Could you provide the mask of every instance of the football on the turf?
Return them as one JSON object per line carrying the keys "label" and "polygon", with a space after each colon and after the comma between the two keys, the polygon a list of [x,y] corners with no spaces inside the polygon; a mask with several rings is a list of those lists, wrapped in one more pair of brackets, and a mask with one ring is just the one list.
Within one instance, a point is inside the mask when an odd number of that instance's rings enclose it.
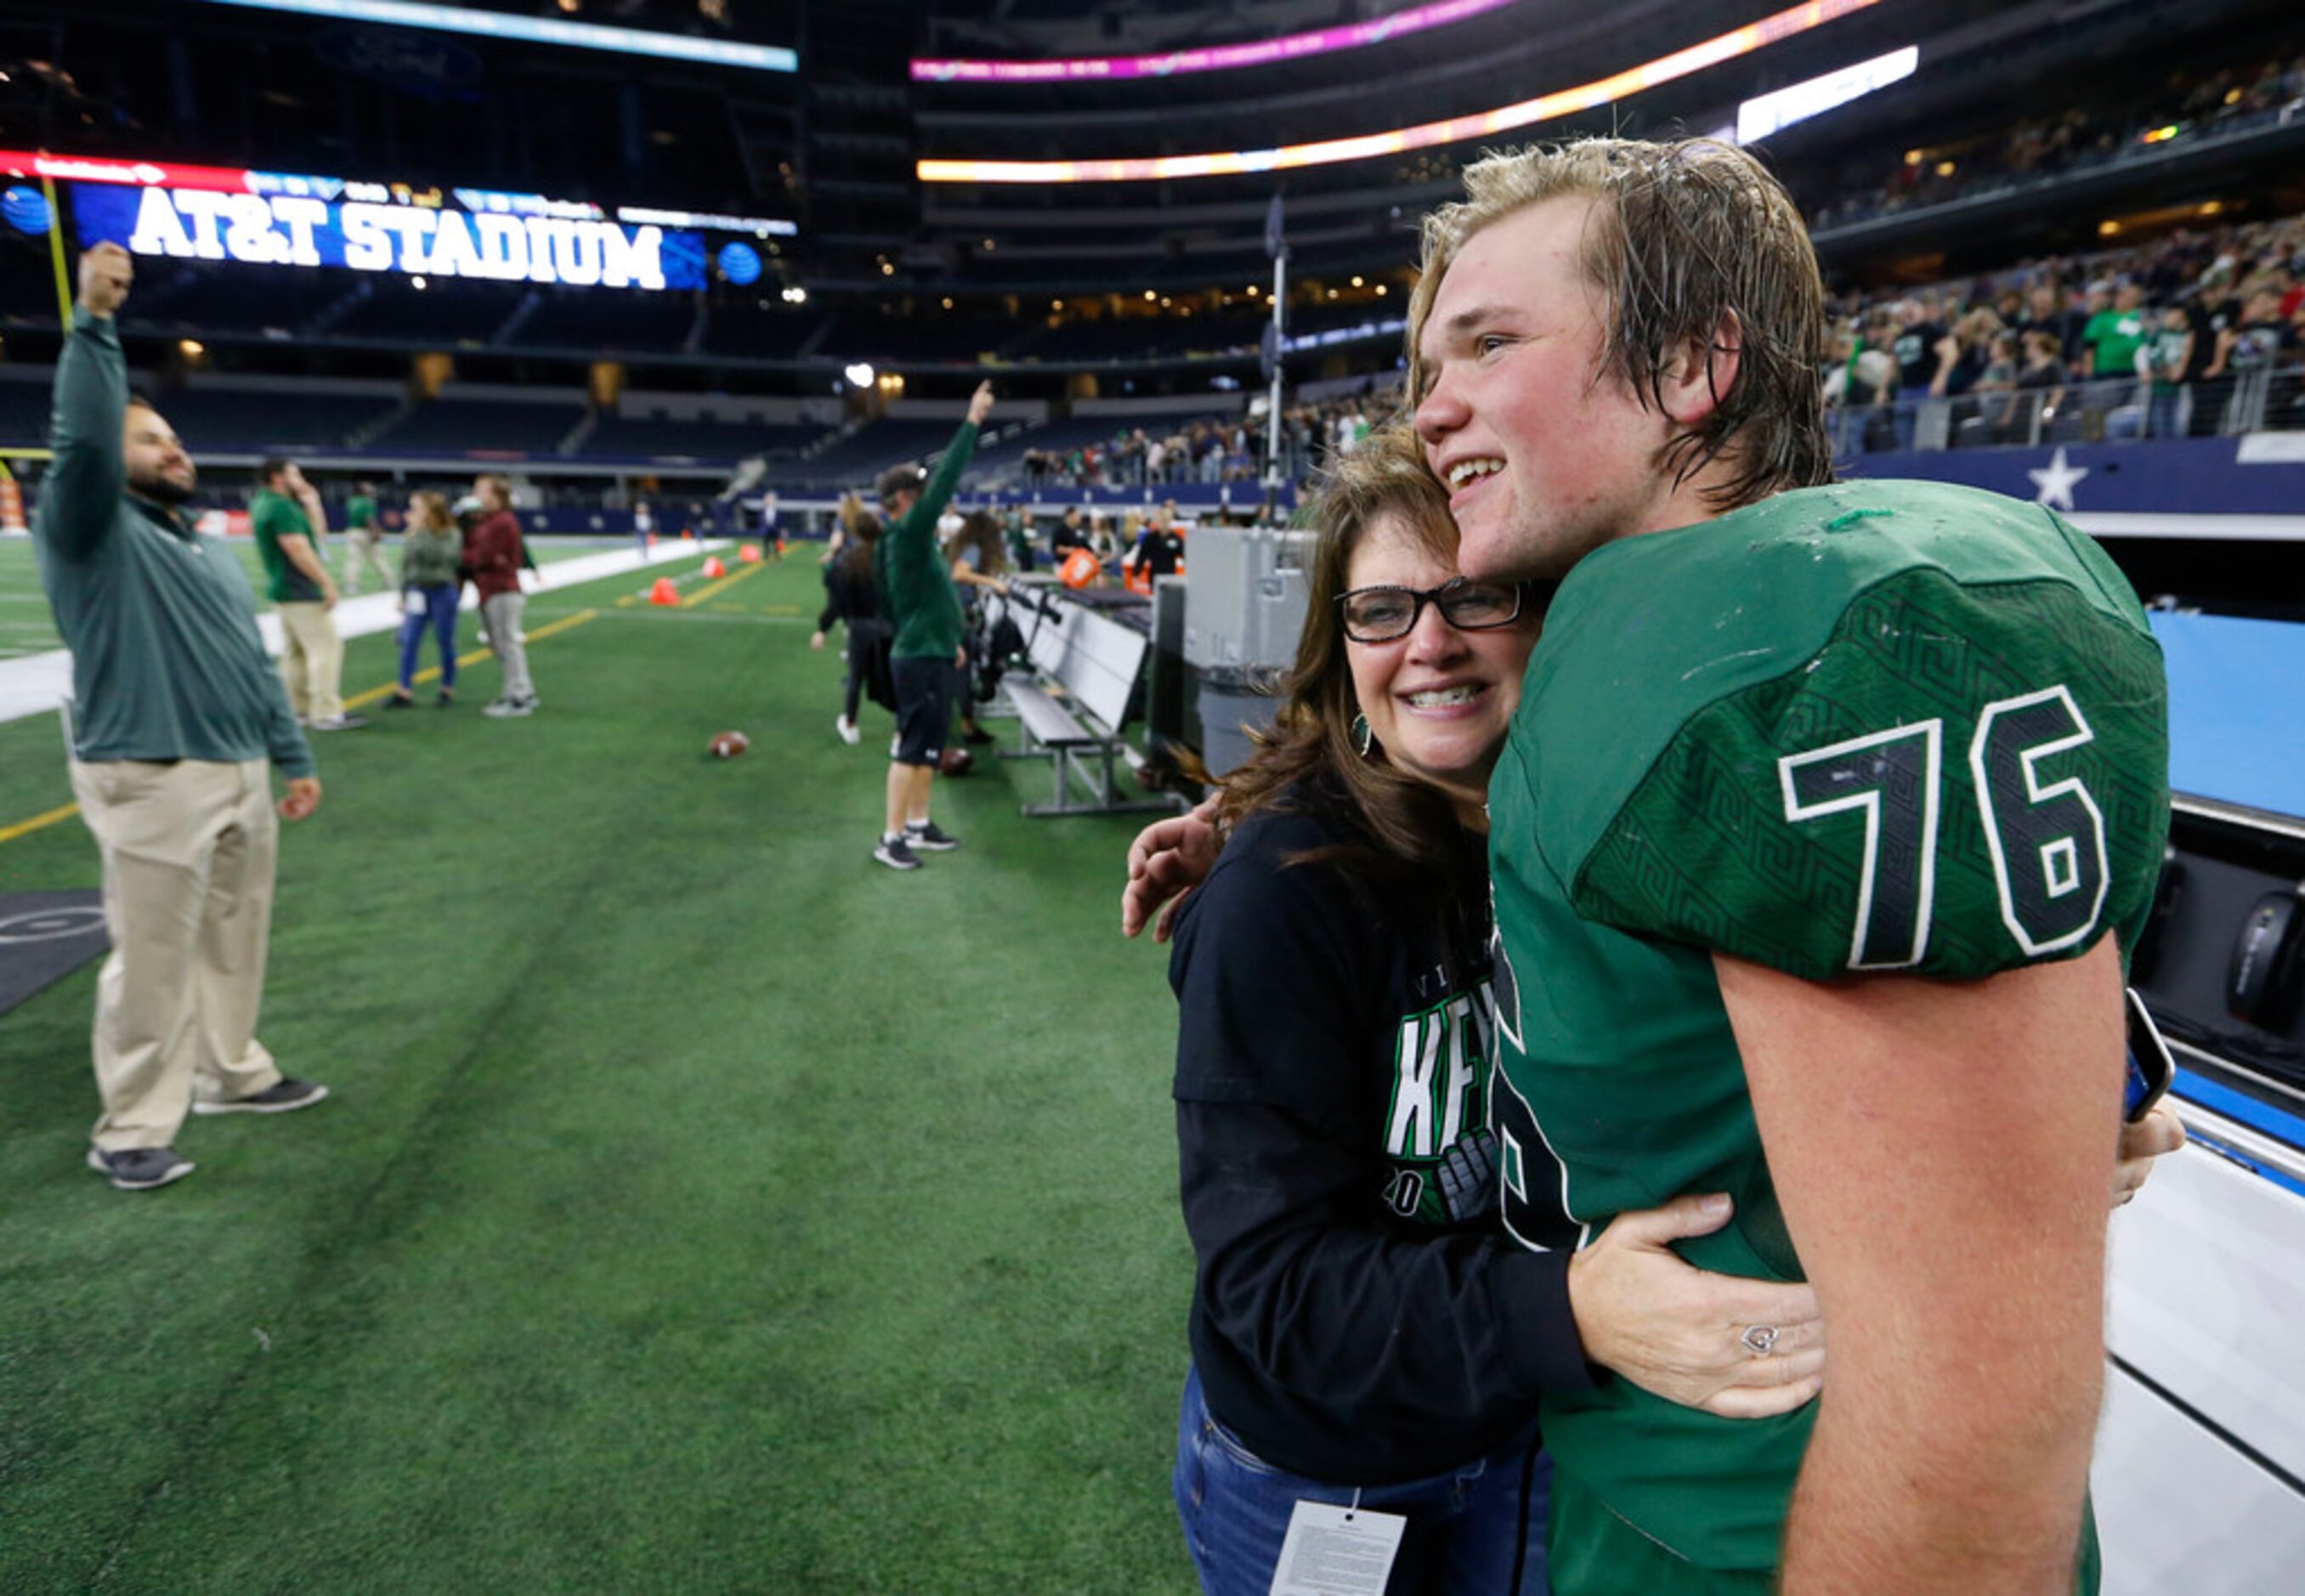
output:
{"label": "football on the turf", "polygon": [[741,731],[725,731],[712,736],[709,747],[712,756],[719,759],[730,759],[745,752],[749,746],[749,738]]}
{"label": "football on the turf", "polygon": [[942,775],[948,777],[964,777],[973,768],[974,756],[966,747],[952,746],[943,750],[940,757],[940,770]]}

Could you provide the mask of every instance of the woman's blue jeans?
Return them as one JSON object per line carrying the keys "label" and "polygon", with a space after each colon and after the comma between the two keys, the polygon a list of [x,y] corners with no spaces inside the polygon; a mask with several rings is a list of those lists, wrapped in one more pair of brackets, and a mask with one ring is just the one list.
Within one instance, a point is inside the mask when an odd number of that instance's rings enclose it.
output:
{"label": "woman's blue jeans", "polygon": [[[1545,1548],[1551,1464],[1539,1449],[1534,1423],[1496,1451],[1447,1472],[1408,1482],[1359,1487],[1359,1507],[1404,1515],[1408,1522],[1387,1587],[1388,1596],[1546,1596]],[[1188,1378],[1180,1410],[1173,1490],[1187,1544],[1206,1596],[1267,1596],[1296,1502],[1301,1499],[1347,1507],[1354,1502],[1355,1484],[1307,1479],[1266,1464],[1208,1413],[1196,1369]]]}
{"label": "woman's blue jeans", "polygon": [[436,635],[440,661],[440,686],[446,692],[455,686],[456,672],[455,625],[460,593],[455,585],[441,584],[405,590],[423,599],[423,613],[404,613],[398,635],[399,649],[398,684],[404,692],[411,689],[422,635],[428,628]]}

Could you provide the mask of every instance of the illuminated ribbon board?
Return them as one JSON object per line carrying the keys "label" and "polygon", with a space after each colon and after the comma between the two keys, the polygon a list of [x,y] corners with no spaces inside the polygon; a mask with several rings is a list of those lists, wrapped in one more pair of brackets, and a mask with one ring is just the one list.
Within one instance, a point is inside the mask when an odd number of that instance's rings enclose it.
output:
{"label": "illuminated ribbon board", "polygon": [[1247,43],[1132,56],[1031,60],[913,59],[909,64],[914,81],[965,83],[1041,83],[1055,81],[1102,81],[1140,78],[1161,78],[1266,65],[1382,43],[1471,18],[1518,2],[1515,0],[1440,0],[1378,20]]}
{"label": "illuminated ribbon board", "polygon": [[1601,106],[1744,55],[1876,4],[1880,0],[1812,0],[1663,57],[1592,82],[1495,109],[1391,131],[1294,146],[1170,157],[1089,160],[1019,161],[922,159],[915,167],[922,183],[1008,184],[1132,182],[1246,174],[1366,159],[1482,139]]}
{"label": "illuminated ribbon board", "polygon": [[789,237],[795,225],[774,219],[620,208],[613,216],[598,205],[523,193],[354,182],[327,176],[0,150],[0,175],[49,178],[64,183],[80,248],[112,241],[141,256],[277,266],[328,267],[398,275],[658,291],[702,289],[707,283],[708,232]]}
{"label": "illuminated ribbon board", "polygon": [[797,55],[793,49],[496,12],[463,5],[421,3],[418,0],[208,0],[212,4],[312,16],[327,20],[400,26],[492,38],[644,55],[750,70],[786,72],[797,72]]}

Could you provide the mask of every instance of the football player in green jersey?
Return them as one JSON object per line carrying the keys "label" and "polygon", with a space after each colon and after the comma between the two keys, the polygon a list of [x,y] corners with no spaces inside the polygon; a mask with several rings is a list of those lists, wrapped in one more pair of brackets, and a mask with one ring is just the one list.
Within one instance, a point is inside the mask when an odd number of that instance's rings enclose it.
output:
{"label": "football player in green jersey", "polygon": [[[1656,1400],[1626,1381],[1545,1405],[1556,1468],[1552,1571],[1559,1592],[2040,1592],[2096,1586],[2085,1485],[2101,1384],[2105,1191],[2121,1119],[2123,951],[2148,907],[2167,827],[2165,696],[2158,653],[2126,582],[2094,546],[2044,508],[1941,485],[1833,482],[1815,365],[1823,347],[1820,283],[1805,230],[1785,191],[1748,155],[1722,145],[1597,140],[1486,158],[1467,171],[1467,200],[1427,218],[1425,269],[1411,306],[1411,399],[1430,466],[1450,489],[1467,577],[1562,579],[1490,794],[1502,1086],[1497,1095],[1508,1223],[1532,1245],[1586,1242],[1617,1214],[1694,1191],[1731,1191],[1734,1223],[1682,1249],[1701,1268],[1814,1283],[1830,1328],[1833,1368],[1821,1401],[1794,1415],[1739,1425]],[[1566,1169],[1557,1191],[1517,1180],[1514,1150],[1544,1144]],[[1739,1332],[1765,1357],[1772,1327]]]}

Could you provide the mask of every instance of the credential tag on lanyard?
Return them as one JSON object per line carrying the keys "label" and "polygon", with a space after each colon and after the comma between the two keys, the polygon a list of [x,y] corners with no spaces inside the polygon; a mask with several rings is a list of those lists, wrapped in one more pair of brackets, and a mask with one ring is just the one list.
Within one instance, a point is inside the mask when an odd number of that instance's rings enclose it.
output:
{"label": "credential tag on lanyard", "polygon": [[1405,1515],[1300,1499],[1295,1504],[1269,1596],[1382,1596],[1408,1523]]}

